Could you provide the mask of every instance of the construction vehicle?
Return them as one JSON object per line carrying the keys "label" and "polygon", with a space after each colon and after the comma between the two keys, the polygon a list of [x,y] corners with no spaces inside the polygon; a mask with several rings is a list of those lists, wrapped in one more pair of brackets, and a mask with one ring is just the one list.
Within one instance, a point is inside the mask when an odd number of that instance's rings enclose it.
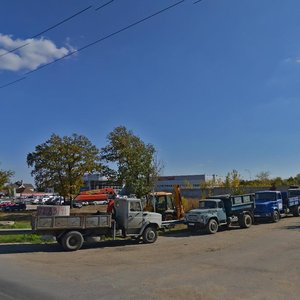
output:
{"label": "construction vehicle", "polygon": [[148,194],[144,205],[144,211],[156,212],[162,214],[162,221],[177,220],[181,220],[184,216],[184,211],[183,207],[181,194],[179,185],[174,185],[174,193],[168,192],[156,192]]}
{"label": "construction vehicle", "polygon": [[101,189],[97,189],[85,191],[81,191],[75,198],[74,200],[77,201],[107,201],[116,197],[116,193],[114,189],[112,188],[105,188]]}
{"label": "construction vehicle", "polygon": [[50,235],[54,236],[59,244],[67,251],[75,251],[81,248],[84,242],[91,237],[97,237],[106,236],[115,239],[118,235],[120,238],[130,237],[136,239],[142,239],[144,243],[154,243],[158,235],[157,230],[161,228],[162,222],[162,217],[160,214],[151,212],[144,212],[142,208],[142,204],[140,199],[132,198],[118,198],[114,200],[115,204],[115,216],[113,220],[111,213],[103,213],[87,215],[42,216],[38,215],[33,217],[31,229],[8,229],[0,230],[0,235],[23,234],[29,234]]}

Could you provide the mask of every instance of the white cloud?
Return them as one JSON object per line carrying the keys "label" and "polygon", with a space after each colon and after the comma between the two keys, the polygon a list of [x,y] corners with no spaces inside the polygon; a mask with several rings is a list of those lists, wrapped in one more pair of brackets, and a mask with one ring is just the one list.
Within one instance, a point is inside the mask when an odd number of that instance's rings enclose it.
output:
{"label": "white cloud", "polygon": [[[63,47],[59,48],[50,40],[44,38],[36,39],[14,39],[9,35],[4,35],[0,33],[0,70],[18,71],[22,70],[29,71],[33,70],[44,64],[50,63],[51,62],[66,55],[72,51],[72,47]],[[1,56],[5,53],[19,47],[20,47],[28,43],[28,45],[8,54]]]}

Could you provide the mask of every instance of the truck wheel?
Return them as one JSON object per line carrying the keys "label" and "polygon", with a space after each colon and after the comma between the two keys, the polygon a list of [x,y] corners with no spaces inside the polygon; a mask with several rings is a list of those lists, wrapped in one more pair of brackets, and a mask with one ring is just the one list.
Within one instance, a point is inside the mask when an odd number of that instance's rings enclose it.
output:
{"label": "truck wheel", "polygon": [[143,233],[143,242],[146,243],[154,243],[157,239],[157,231],[155,227],[150,226],[146,228]]}
{"label": "truck wheel", "polygon": [[251,227],[252,223],[252,217],[248,214],[244,214],[242,217],[242,218],[239,223],[240,227],[243,228],[247,228]]}
{"label": "truck wheel", "polygon": [[69,251],[75,251],[81,248],[84,240],[82,235],[80,232],[76,231],[70,231],[63,235],[62,239],[61,237],[61,242],[64,249],[64,250]]}
{"label": "truck wheel", "polygon": [[293,216],[297,217],[300,216],[300,206],[298,206],[294,209],[293,214]]}
{"label": "truck wheel", "polygon": [[272,217],[272,222],[276,223],[277,222],[280,220],[280,216],[278,211],[274,211]]}
{"label": "truck wheel", "polygon": [[215,234],[218,230],[218,224],[216,220],[214,219],[213,219],[209,220],[209,221],[206,228],[207,233],[211,234]]}

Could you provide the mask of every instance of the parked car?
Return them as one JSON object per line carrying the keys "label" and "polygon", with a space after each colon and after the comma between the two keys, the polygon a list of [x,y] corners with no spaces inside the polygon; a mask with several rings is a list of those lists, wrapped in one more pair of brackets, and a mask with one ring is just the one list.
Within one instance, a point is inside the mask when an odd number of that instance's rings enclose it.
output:
{"label": "parked car", "polygon": [[77,202],[74,201],[73,204],[73,208],[82,208],[83,205],[81,204],[83,203]]}
{"label": "parked car", "polygon": [[17,211],[26,210],[26,204],[24,203],[12,203],[9,205],[5,206],[3,210],[9,212],[13,211]]}

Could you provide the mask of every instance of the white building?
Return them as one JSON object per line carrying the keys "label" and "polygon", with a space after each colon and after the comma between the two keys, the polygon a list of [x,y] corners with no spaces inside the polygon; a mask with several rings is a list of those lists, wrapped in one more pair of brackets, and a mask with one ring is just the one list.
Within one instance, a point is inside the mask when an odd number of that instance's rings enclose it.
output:
{"label": "white building", "polygon": [[205,176],[204,174],[202,175],[188,175],[168,176],[160,176],[158,179],[155,190],[158,191],[169,191],[173,190],[173,186],[175,185],[179,185],[181,189],[182,188],[187,188],[200,189],[202,181],[203,182],[205,182]]}

